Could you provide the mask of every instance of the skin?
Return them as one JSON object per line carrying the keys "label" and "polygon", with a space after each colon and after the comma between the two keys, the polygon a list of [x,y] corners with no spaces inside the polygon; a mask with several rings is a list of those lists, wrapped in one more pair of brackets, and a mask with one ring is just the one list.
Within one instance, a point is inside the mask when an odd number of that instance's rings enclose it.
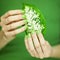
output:
{"label": "skin", "polygon": [[49,43],[49,42],[45,40],[42,34],[42,33],[37,34],[35,31],[33,34],[31,33],[27,36],[25,36],[25,45],[28,51],[32,57],[40,58],[41,59],[51,57],[56,58],[60,58],[60,45],[54,46],[52,47]]}
{"label": "skin", "polygon": [[[1,20],[0,25],[2,28],[2,30],[0,32],[0,49],[1,49],[6,45],[12,40],[15,38],[16,34],[20,33],[26,30],[25,22],[25,18],[23,18],[24,12],[21,10],[13,10],[9,11],[2,16],[1,15]],[[16,28],[19,27],[22,26],[21,28]]]}
{"label": "skin", "polygon": [[[1,49],[5,46],[11,41],[15,38],[16,34],[20,33],[26,30],[25,21],[25,19],[21,16],[23,16],[23,12],[20,10],[12,10],[10,11],[9,11],[2,16],[0,17],[1,19],[0,25],[2,28],[2,30],[0,32],[0,49]],[[57,45],[52,47],[49,43],[49,42],[45,40],[42,34],[42,33],[37,34],[35,31],[33,34],[31,33],[27,36],[25,36],[25,45],[28,51],[31,55],[33,57],[40,58],[41,59],[50,57],[59,58],[60,58],[60,45]],[[21,26],[23,27],[17,29],[17,27],[18,27]]]}

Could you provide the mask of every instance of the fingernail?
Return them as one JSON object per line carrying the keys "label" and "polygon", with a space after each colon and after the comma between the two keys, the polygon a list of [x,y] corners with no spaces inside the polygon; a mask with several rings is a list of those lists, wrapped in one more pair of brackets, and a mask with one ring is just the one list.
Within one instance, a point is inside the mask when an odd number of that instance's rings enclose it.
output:
{"label": "fingernail", "polygon": [[38,34],[41,33],[41,30],[39,30],[35,32]]}
{"label": "fingernail", "polygon": [[25,38],[27,38],[27,35],[25,35]]}
{"label": "fingernail", "polygon": [[25,29],[27,29],[27,25],[25,25]]}
{"label": "fingernail", "polygon": [[33,30],[32,29],[31,34],[34,34],[36,32]]}
{"label": "fingernail", "polygon": [[28,37],[31,37],[31,34],[29,32]]}
{"label": "fingernail", "polygon": [[21,10],[22,13],[24,13],[24,10]]}
{"label": "fingernail", "polygon": [[26,24],[26,29],[28,27]]}
{"label": "fingernail", "polygon": [[27,22],[27,20],[24,20],[25,25]]}
{"label": "fingernail", "polygon": [[26,19],[26,16],[24,15],[21,17],[24,19]]}

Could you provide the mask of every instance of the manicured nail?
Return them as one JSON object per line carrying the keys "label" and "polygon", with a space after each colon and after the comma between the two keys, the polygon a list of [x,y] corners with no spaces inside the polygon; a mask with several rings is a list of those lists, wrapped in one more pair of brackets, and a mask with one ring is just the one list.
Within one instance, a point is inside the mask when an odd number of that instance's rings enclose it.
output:
{"label": "manicured nail", "polygon": [[25,35],[25,38],[27,38],[27,35]]}
{"label": "manicured nail", "polygon": [[41,33],[41,30],[39,30],[35,32],[38,34]]}
{"label": "manicured nail", "polygon": [[21,10],[22,13],[24,13],[24,10]]}
{"label": "manicured nail", "polygon": [[32,29],[31,34],[34,34],[36,32],[33,30]]}
{"label": "manicured nail", "polygon": [[30,35],[32,34],[28,33],[28,38],[32,36]]}
{"label": "manicured nail", "polygon": [[27,20],[24,20],[25,25],[27,22]]}
{"label": "manicured nail", "polygon": [[22,18],[26,19],[26,17],[27,16],[23,15]]}
{"label": "manicured nail", "polygon": [[25,25],[25,29],[27,29],[27,25]]}

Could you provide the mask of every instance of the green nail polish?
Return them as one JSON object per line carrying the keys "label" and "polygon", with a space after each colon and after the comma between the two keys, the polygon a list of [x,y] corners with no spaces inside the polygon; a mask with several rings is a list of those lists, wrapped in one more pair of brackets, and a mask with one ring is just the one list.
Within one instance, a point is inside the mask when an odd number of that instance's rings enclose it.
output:
{"label": "green nail polish", "polygon": [[27,29],[27,25],[25,25],[26,30]]}
{"label": "green nail polish", "polygon": [[33,30],[32,29],[31,34],[34,34],[36,32]]}
{"label": "green nail polish", "polygon": [[28,37],[29,39],[31,36],[29,32]]}
{"label": "green nail polish", "polygon": [[25,25],[27,22],[27,20],[24,20]]}
{"label": "green nail polish", "polygon": [[38,34],[41,33],[41,30],[39,30],[35,32]]}
{"label": "green nail polish", "polygon": [[27,35],[25,35],[25,38],[27,38]]}
{"label": "green nail polish", "polygon": [[22,13],[24,13],[24,10],[21,10]]}
{"label": "green nail polish", "polygon": [[26,17],[27,16],[23,15],[22,18],[26,19]]}

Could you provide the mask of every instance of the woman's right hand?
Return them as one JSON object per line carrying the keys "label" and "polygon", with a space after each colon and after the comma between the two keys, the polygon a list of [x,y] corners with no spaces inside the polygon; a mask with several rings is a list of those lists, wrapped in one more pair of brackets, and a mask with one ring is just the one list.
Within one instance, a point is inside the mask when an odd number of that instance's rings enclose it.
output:
{"label": "woman's right hand", "polygon": [[[22,32],[26,30],[26,27],[25,22],[26,24],[25,20],[26,21],[24,17],[23,19],[24,13],[22,10],[12,10],[10,11],[9,11],[2,16],[1,17],[1,23],[0,24],[2,28],[3,36],[5,39],[10,40],[16,37],[15,36],[15,35]],[[21,26],[21,28],[17,28],[20,27]]]}

